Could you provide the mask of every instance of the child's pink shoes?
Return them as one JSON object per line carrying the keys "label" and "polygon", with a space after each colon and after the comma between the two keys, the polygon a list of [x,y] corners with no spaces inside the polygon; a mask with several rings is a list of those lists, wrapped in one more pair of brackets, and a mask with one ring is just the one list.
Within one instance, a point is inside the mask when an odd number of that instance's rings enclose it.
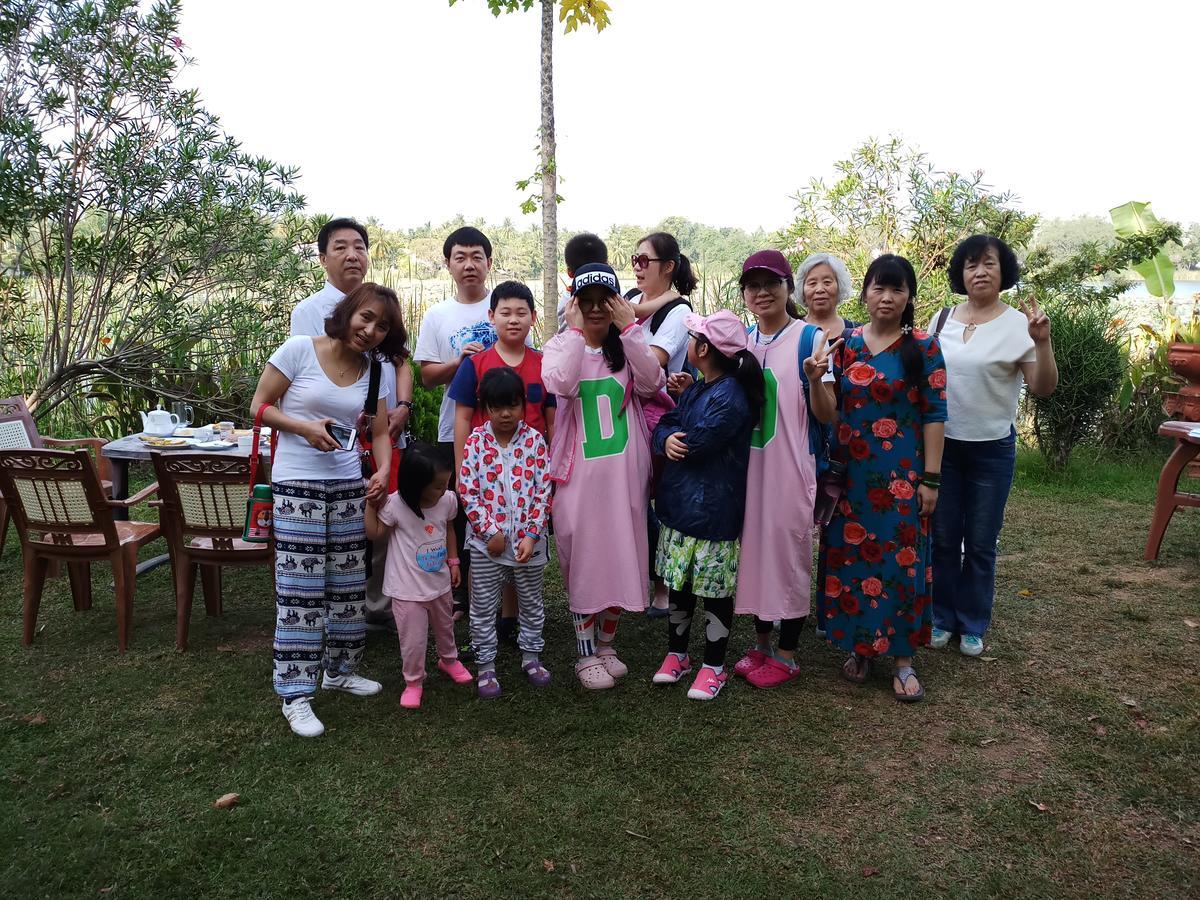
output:
{"label": "child's pink shoes", "polygon": [[407,684],[400,698],[400,706],[405,709],[416,709],[420,707],[424,685],[420,682],[413,682]]}
{"label": "child's pink shoes", "polygon": [[444,660],[438,659],[437,667],[457,684],[466,684],[473,682],[473,677],[460,660],[454,659],[448,663]]}
{"label": "child's pink shoes", "polygon": [[663,662],[652,678],[653,684],[672,684],[677,682],[684,676],[691,672],[690,658],[685,656],[682,661],[675,653],[668,652]]}
{"label": "child's pink shoes", "polygon": [[615,686],[615,680],[609,673],[603,663],[595,658],[595,657],[580,659],[576,664],[575,668],[578,679],[584,687],[590,690],[598,690],[609,689]]}
{"label": "child's pink shoes", "polygon": [[734,665],[734,674],[743,678],[747,678],[751,672],[760,667],[769,659],[768,655],[756,648],[752,648]]}

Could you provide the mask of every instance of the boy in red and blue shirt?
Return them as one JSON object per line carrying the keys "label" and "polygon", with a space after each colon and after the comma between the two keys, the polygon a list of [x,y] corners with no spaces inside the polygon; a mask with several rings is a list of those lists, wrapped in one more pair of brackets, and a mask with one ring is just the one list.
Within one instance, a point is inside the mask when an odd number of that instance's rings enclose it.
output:
{"label": "boy in red and blue shirt", "polygon": [[533,296],[528,287],[516,281],[506,281],[495,287],[491,293],[489,319],[496,330],[498,341],[494,346],[464,359],[447,390],[447,395],[455,402],[454,435],[456,470],[461,467],[464,445],[472,430],[485,423],[486,417],[478,399],[479,384],[484,374],[491,369],[503,367],[513,368],[525,385],[526,400],[524,421],[549,441],[552,433],[555,408],[555,396],[547,394],[541,379],[542,353],[525,345],[527,338],[536,320],[536,311]]}

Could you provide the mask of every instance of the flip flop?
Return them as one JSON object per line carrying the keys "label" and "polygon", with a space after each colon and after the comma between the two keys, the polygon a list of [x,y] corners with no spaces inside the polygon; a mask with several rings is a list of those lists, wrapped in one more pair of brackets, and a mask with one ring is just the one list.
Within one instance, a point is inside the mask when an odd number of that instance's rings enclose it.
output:
{"label": "flip flop", "polygon": [[915,694],[910,694],[906,692],[906,687],[908,680],[918,677],[913,666],[901,666],[896,669],[894,676],[900,680],[902,690],[898,691],[894,691],[894,695],[897,700],[903,702],[918,702],[924,698],[924,687],[920,684],[920,690]]}
{"label": "flip flop", "polygon": [[853,684],[864,684],[870,674],[871,662],[870,658],[860,656],[852,653],[846,660],[841,668],[842,677]]}

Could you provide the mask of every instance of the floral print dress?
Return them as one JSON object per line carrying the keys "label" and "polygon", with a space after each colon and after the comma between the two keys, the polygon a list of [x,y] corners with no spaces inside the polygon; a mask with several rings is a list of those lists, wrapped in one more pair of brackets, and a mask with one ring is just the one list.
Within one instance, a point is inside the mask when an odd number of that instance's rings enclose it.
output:
{"label": "floral print dress", "polygon": [[924,471],[923,424],[946,421],[946,372],[937,337],[914,331],[913,338],[921,348],[927,385],[923,390],[905,385],[900,339],[875,356],[869,351],[860,326],[848,338],[843,349],[841,388],[841,417],[837,432],[837,455],[847,461],[847,488],[827,531],[827,569],[821,610],[830,643],[863,656],[910,656],[929,641],[932,619],[929,520],[918,516],[917,484]]}

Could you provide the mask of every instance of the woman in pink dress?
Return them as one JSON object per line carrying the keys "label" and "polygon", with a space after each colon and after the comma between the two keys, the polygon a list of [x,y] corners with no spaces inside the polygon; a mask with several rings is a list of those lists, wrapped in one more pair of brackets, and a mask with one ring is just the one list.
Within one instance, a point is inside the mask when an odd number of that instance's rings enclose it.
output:
{"label": "woman in pink dress", "polygon": [[641,408],[643,399],[654,397],[665,383],[664,373],[636,322],[632,306],[621,297],[618,280],[610,266],[597,263],[583,265],[575,272],[571,300],[566,311],[567,329],[550,340],[544,348],[542,378],[547,390],[559,395],[558,417],[551,447],[551,477],[557,484],[552,509],[559,563],[575,625],[578,654],[576,673],[584,688],[609,689],[628,670],[612,646],[621,612],[647,609],[649,555],[646,526],[651,458],[648,435]]}
{"label": "woman in pink dress", "polygon": [[[813,516],[817,472],[808,437],[808,402],[800,373],[799,344],[805,325],[789,297],[795,288],[792,269],[783,253],[766,249],[750,256],[744,264],[741,282],[744,302],[758,323],[750,331],[748,348],[762,366],[767,395],[762,417],[752,436],[735,605],[735,613],[755,616],[756,644],[736,665],[733,671],[760,689],[774,687],[796,678],[800,670],[793,657],[810,604]],[[813,413],[820,422],[832,422],[837,410],[824,391],[813,391]],[[823,332],[814,339],[814,357],[826,362],[829,350]],[[771,648],[773,620],[781,621],[775,650]]]}

